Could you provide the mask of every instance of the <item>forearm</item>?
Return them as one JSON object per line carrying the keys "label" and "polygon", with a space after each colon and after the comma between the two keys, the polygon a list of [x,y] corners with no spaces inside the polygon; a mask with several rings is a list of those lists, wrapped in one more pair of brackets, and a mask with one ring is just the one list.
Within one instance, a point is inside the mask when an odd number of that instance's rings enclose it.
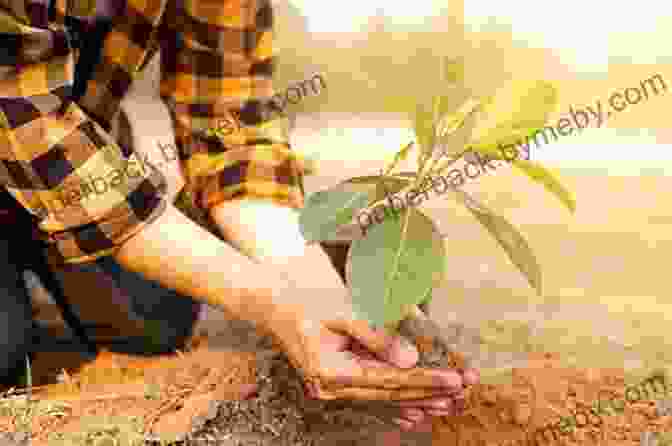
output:
{"label": "forearm", "polygon": [[267,201],[255,199],[245,199],[228,202],[224,202],[212,209],[211,216],[226,239],[244,253],[256,261],[273,267],[304,288],[310,287],[316,289],[345,290],[344,284],[326,253],[319,244],[307,245],[300,231],[299,211]]}
{"label": "forearm", "polygon": [[265,328],[280,301],[292,295],[290,281],[265,264],[257,264],[194,223],[170,204],[164,213],[153,223],[124,243],[114,256],[122,266],[145,276],[194,299],[220,307],[236,317],[254,322]]}

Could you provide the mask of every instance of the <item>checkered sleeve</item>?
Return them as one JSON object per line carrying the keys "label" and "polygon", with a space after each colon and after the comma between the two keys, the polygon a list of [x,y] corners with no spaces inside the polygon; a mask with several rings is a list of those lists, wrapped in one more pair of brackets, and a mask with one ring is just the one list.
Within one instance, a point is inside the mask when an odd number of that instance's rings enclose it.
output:
{"label": "checkered sleeve", "polygon": [[161,39],[162,71],[161,96],[168,105],[174,118],[176,141],[179,149],[186,181],[185,192],[191,205],[205,212],[223,201],[251,197],[268,199],[281,205],[297,208],[303,206],[302,186],[304,170],[302,161],[291,148],[289,142],[289,120],[284,116],[270,116],[269,104],[274,92],[272,84],[274,65],[272,38],[273,11],[270,0],[195,0],[191,2],[169,1],[165,18],[169,36]]}
{"label": "checkered sleeve", "polygon": [[72,99],[74,53],[63,26],[48,23],[46,5],[15,0],[0,0],[0,136],[0,183],[37,218],[40,233],[49,243],[49,256],[57,263],[74,263],[87,261],[113,253],[117,247],[152,221],[165,209],[165,182],[158,171],[143,164],[132,151],[122,147]]}

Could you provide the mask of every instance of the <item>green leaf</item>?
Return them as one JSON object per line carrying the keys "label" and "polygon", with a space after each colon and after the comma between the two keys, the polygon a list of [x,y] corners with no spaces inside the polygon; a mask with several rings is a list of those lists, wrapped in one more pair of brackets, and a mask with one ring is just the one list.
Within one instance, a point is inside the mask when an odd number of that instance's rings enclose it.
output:
{"label": "green leaf", "polygon": [[400,321],[405,315],[404,308],[408,305],[416,305],[427,299],[428,291],[439,285],[444,276],[445,266],[445,247],[438,230],[431,219],[416,209],[412,208],[400,212],[396,218],[386,218],[383,222],[372,227],[364,238],[353,241],[348,253],[346,264],[346,277],[351,293],[356,313],[376,326],[382,326]]}
{"label": "green leaf", "polygon": [[[390,175],[384,175],[383,177],[389,182],[402,182],[407,185],[417,174],[414,172],[400,172]],[[360,184],[369,184],[371,185],[376,184],[380,181],[381,177],[380,175],[369,175],[367,176],[363,176],[353,177],[349,179],[344,181],[345,183]]]}
{"label": "green leaf", "polygon": [[504,157],[501,148],[512,145],[518,153],[517,157],[520,157],[519,148],[521,144],[528,144],[529,148],[530,137],[540,129],[534,128],[527,128],[523,129],[520,128],[508,130],[505,137],[503,133],[500,138],[496,140],[487,139],[480,141],[469,143],[469,148],[493,159],[500,160],[509,159]]}
{"label": "green leaf", "polygon": [[573,214],[576,209],[576,201],[574,196],[556,177],[552,171],[539,163],[521,158],[511,159],[503,156],[502,152],[498,149],[488,146],[477,146],[471,148],[475,151],[495,160],[505,160],[510,162],[522,171],[528,177],[544,186],[547,190],[556,196],[568,209]]}
{"label": "green leaf", "polygon": [[429,289],[426,294],[425,297],[423,297],[419,303],[420,304],[427,304],[431,302],[433,296],[432,293],[433,289]]}
{"label": "green leaf", "polygon": [[[369,175],[363,176],[353,177],[349,179],[344,181],[344,183],[358,184],[367,185],[374,185],[381,181],[381,175]],[[383,176],[390,181],[398,180],[396,181],[405,181],[402,179],[398,179],[394,177],[390,176]]]}
{"label": "green leaf", "polygon": [[390,164],[385,168],[384,173],[389,174],[398,164],[398,163],[407,159],[411,149],[412,149],[414,143],[411,141],[399,151],[396,153],[394,158]]}
{"label": "green leaf", "polygon": [[438,135],[438,126],[442,117],[450,111],[451,107],[452,97],[445,95],[437,95],[432,98],[431,108],[424,104],[418,104],[414,118],[414,129],[420,148],[418,155],[418,166],[422,165],[421,160],[424,158],[430,158],[434,153],[439,140]]}
{"label": "green leaf", "polygon": [[435,140],[434,109],[432,104],[434,103],[418,102],[414,112],[411,117],[416,138],[418,145],[420,146],[419,155],[425,155],[431,152],[434,146]]}
{"label": "green leaf", "polygon": [[404,188],[412,184],[412,180],[403,176],[362,176],[350,178],[344,182],[361,185],[368,185],[375,186],[372,202],[375,202],[386,198],[386,189],[389,194],[394,194],[400,191]]}
{"label": "green leaf", "polygon": [[536,162],[521,159],[514,161],[514,165],[518,168],[533,180],[543,185],[547,190],[553,194],[568,208],[571,213],[574,213],[576,209],[576,202],[573,195],[554,175],[551,171],[542,165]]}
{"label": "green leaf", "polygon": [[440,119],[439,126],[438,137],[443,138],[450,135],[460,128],[464,126],[467,118],[479,110],[481,103],[477,98],[469,98],[453,113],[442,115]]}
{"label": "green leaf", "polygon": [[480,106],[480,102],[474,98],[470,98],[462,104],[456,112],[449,114],[442,115],[437,126],[437,142],[442,145],[443,152],[441,156],[451,156],[460,153],[463,149],[470,137],[471,126],[465,126],[468,120],[472,122]]}
{"label": "green leaf", "polygon": [[316,242],[328,240],[336,235],[338,227],[351,221],[356,212],[367,206],[372,196],[372,188],[365,190],[350,187],[343,182],[332,188],[311,194],[307,199],[305,205],[300,212],[299,221],[302,234],[307,242]]}
{"label": "green leaf", "polygon": [[502,143],[514,133],[523,133],[531,129],[535,131],[544,127],[549,115],[556,108],[558,96],[556,88],[550,83],[545,81],[517,79],[509,82],[498,90],[493,96],[483,102],[478,118],[478,122],[472,132],[470,145],[493,146]]}
{"label": "green leaf", "polygon": [[534,254],[525,239],[516,228],[504,218],[494,213],[465,192],[461,190],[455,190],[457,195],[476,219],[487,229],[505,251],[512,262],[526,278],[531,287],[540,295],[542,291],[542,279],[541,270]]}
{"label": "green leaf", "polygon": [[399,192],[404,188],[412,184],[412,181],[405,179],[383,177],[376,187],[374,201],[384,200],[388,195],[393,195]]}

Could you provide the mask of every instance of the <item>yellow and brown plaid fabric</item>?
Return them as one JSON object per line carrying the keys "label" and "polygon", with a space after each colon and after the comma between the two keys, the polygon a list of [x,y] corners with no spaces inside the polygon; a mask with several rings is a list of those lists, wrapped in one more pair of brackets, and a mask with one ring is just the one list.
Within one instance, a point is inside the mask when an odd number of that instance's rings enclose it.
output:
{"label": "yellow and brown plaid fabric", "polygon": [[[74,67],[81,52],[73,46],[66,17],[85,17],[96,12],[95,0],[55,0],[55,14],[50,17],[45,0],[0,0],[0,181],[19,202],[39,218],[39,232],[49,243],[52,262],[84,262],[113,253],[114,249],[153,220],[165,209],[165,180],[158,170],[146,165],[122,142],[115,141],[107,132],[132,81],[155,50],[161,50],[161,96],[171,110],[180,158],[187,183],[186,190],[194,205],[205,211],[225,200],[252,197],[267,198],[294,208],[302,207],[303,166],[289,146],[287,118],[267,119],[267,103],[273,95],[272,7],[269,0],[114,0],[111,29],[104,39],[101,60],[95,66],[82,98],[73,98]],[[226,136],[216,136],[206,130],[235,115],[240,117],[241,129]]]}

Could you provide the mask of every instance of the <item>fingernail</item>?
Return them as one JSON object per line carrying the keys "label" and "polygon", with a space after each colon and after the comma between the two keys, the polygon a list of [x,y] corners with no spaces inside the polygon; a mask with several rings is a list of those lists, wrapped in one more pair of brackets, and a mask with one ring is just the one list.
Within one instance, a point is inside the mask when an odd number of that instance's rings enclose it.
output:
{"label": "fingernail", "polygon": [[415,422],[421,422],[424,417],[424,413],[422,410],[416,409],[408,409],[405,414],[405,418]]}
{"label": "fingernail", "polygon": [[453,411],[448,409],[444,410],[429,409],[427,412],[430,416],[436,416],[440,417],[445,416],[449,416],[453,415]]}

